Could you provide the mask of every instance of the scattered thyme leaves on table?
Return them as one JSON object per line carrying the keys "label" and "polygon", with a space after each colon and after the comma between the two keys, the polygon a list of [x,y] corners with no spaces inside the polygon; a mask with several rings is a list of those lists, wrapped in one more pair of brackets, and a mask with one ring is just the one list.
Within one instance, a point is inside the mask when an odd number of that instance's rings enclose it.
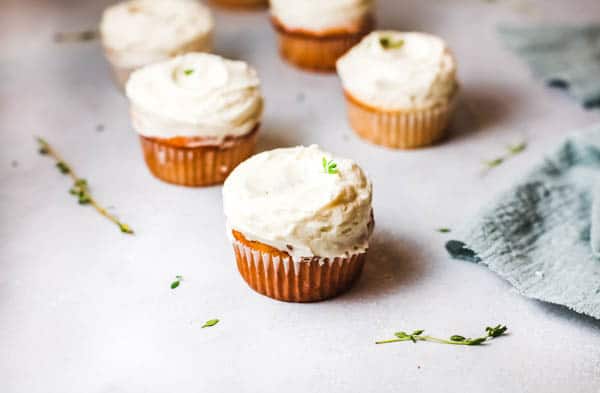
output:
{"label": "scattered thyme leaves on table", "polygon": [[403,39],[396,40],[394,41],[391,37],[385,36],[384,37],[380,37],[379,41],[381,46],[386,50],[391,49],[398,49],[404,46],[405,42]]}
{"label": "scattered thyme leaves on table", "polygon": [[82,42],[96,40],[99,36],[99,30],[84,30],[86,31],[68,32],[59,32],[54,35],[54,42],[60,43],[77,42]]}
{"label": "scattered thyme leaves on table", "polygon": [[520,143],[513,145],[508,145],[507,148],[510,154],[513,155],[518,154],[522,152],[526,149],[527,145],[526,142],[520,142]]}
{"label": "scattered thyme leaves on table", "polygon": [[185,69],[184,72],[185,75],[188,76],[192,74],[193,72],[194,74],[194,70],[192,69]]}
{"label": "scattered thyme leaves on table", "polygon": [[47,155],[53,158],[56,162],[56,166],[61,173],[70,177],[73,181],[73,185],[69,191],[74,196],[78,199],[78,203],[82,205],[91,205],[100,214],[118,226],[122,233],[129,234],[133,234],[134,232],[130,226],[120,221],[105,208],[100,205],[92,196],[86,180],[78,177],[74,171],[50,145],[49,143],[42,138],[38,137],[37,140],[39,148],[38,152],[42,155]]}
{"label": "scattered thyme leaves on table", "polygon": [[485,343],[489,340],[493,339],[505,334],[508,328],[504,325],[499,325],[491,327],[489,326],[485,328],[486,335],[484,336],[474,338],[470,338],[460,335],[453,335],[446,339],[442,339],[423,334],[425,330],[416,330],[409,334],[403,331],[395,333],[395,338],[386,340],[376,341],[375,344],[383,344],[408,341],[415,343],[418,341],[427,341],[441,344],[458,345],[465,345],[470,346],[481,345]]}
{"label": "scattered thyme leaves on table", "polygon": [[517,144],[508,145],[506,148],[506,154],[498,157],[492,160],[484,161],[485,169],[488,170],[495,168],[506,162],[510,158],[521,153],[526,150],[527,146],[527,142],[521,142]]}
{"label": "scattered thyme leaves on table", "polygon": [[215,326],[218,322],[219,324],[219,319],[212,319],[207,321],[202,325],[201,329],[202,328],[212,327]]}
{"label": "scattered thyme leaves on table", "polygon": [[170,288],[172,289],[176,289],[180,284],[182,280],[183,282],[183,276],[179,275],[178,274],[175,278],[175,282],[174,280],[170,285]]}
{"label": "scattered thyme leaves on table", "polygon": [[440,227],[442,228],[438,228],[437,231],[441,233],[450,233],[451,231],[451,229],[446,227]]}
{"label": "scattered thyme leaves on table", "polygon": [[322,163],[323,169],[326,174],[337,174],[338,172],[337,163],[336,163],[332,160],[327,161],[326,157],[322,157]]}

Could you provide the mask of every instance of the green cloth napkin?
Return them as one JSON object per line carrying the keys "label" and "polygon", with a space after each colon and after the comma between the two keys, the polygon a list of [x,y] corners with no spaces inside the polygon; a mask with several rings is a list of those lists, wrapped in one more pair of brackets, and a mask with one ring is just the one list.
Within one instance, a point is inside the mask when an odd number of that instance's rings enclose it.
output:
{"label": "green cloth napkin", "polygon": [[600,213],[600,124],[591,129],[576,134],[564,142],[557,151],[550,155],[529,174],[477,215],[463,230],[458,232],[458,240],[449,241],[445,247],[453,257],[487,265],[493,271],[510,282],[519,292],[528,297],[562,305],[581,313],[600,318]]}
{"label": "green cloth napkin", "polygon": [[501,27],[498,30],[501,39],[508,47],[526,61],[536,76],[552,86],[564,88],[587,108],[600,106],[600,24],[583,26],[546,26],[525,28]]}

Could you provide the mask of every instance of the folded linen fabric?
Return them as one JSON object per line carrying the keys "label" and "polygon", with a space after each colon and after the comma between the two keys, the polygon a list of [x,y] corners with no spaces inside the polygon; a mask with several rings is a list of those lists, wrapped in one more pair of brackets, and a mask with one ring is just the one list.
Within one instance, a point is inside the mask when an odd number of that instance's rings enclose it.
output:
{"label": "folded linen fabric", "polygon": [[449,241],[446,245],[448,252],[455,258],[483,264],[507,280],[522,294],[529,297],[566,306],[576,311],[600,319],[600,188],[600,125],[573,135],[523,179],[498,198],[457,233],[457,240]]}
{"label": "folded linen fabric", "polygon": [[522,28],[508,27],[499,27],[498,32],[502,41],[528,64],[535,76],[545,81],[552,86],[564,88],[583,105],[587,108],[600,106],[600,23],[583,26],[546,26]]}

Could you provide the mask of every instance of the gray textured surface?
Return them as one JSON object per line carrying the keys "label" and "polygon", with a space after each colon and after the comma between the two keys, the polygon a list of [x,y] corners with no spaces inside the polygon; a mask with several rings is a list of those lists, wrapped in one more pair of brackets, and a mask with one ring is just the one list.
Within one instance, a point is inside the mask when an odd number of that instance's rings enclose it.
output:
{"label": "gray textured surface", "polygon": [[[600,112],[585,112],[562,93],[546,88],[531,78],[527,67],[498,42],[495,27],[498,22],[588,21],[600,14],[597,0],[540,0],[527,8],[512,1],[432,0],[381,1],[380,18],[383,27],[428,30],[446,37],[459,59],[463,96],[451,137],[444,145],[413,152],[389,151],[363,143],[354,137],[345,120],[342,92],[336,76],[306,74],[290,68],[276,57],[273,35],[264,14],[218,13],[217,52],[255,64],[262,78],[267,105],[259,148],[314,142],[359,161],[371,175],[375,186],[374,205],[377,223],[370,261],[361,280],[350,293],[328,302],[305,305],[278,303],[252,293],[239,278],[225,234],[219,186],[199,191],[168,186],[153,179],[144,166],[138,141],[130,128],[125,99],[114,89],[97,43],[57,45],[50,41],[53,32],[86,28],[94,24],[107,1],[3,0],[0,15],[0,389],[1,393],[277,392],[485,392],[597,393],[600,385],[600,323],[561,308],[526,299],[512,290],[510,285],[480,266],[450,260],[442,246],[449,237],[435,231],[440,225],[454,228],[504,190],[566,137],[564,132],[600,121]],[[91,183],[94,193],[137,230],[136,237],[125,237],[90,209],[79,207],[67,192],[69,184],[35,148],[32,134],[44,134]],[[424,343],[377,346],[372,342],[402,329],[424,328],[435,334],[476,334],[489,323],[507,323],[512,334],[484,348],[457,348]],[[502,153],[505,145],[524,137],[530,141],[528,151],[483,176],[481,162]],[[200,323],[215,316],[222,320],[215,328],[200,329]],[[187,279],[175,292],[168,287],[176,273]],[[103,132],[95,131],[97,123],[106,126]]]}
{"label": "gray textured surface", "polygon": [[499,34],[508,47],[525,60],[531,68],[534,75],[551,86],[564,88],[584,106],[589,108],[600,106],[600,41],[600,25],[596,24],[582,26],[578,25],[567,26],[555,25],[546,25],[531,27],[503,27],[499,29]]}
{"label": "gray textured surface", "polygon": [[[594,204],[600,203],[594,200],[597,184],[600,180],[600,124],[572,136],[554,152],[550,154],[524,179],[519,180],[511,189],[499,196],[497,200],[471,220],[464,235],[457,234],[457,238],[467,244],[467,260],[472,260],[472,251],[480,258],[476,261],[486,265],[512,284],[518,291],[526,296],[562,305],[581,313],[600,319],[600,261],[594,254],[599,239],[596,226],[600,224]],[[459,259],[463,256],[461,252],[451,253]]]}

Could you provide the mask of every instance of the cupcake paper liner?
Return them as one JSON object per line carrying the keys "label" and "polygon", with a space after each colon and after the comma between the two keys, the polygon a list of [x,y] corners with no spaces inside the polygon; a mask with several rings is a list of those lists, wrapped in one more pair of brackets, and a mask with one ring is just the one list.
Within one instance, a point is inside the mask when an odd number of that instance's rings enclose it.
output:
{"label": "cupcake paper liner", "polygon": [[338,33],[330,35],[312,35],[308,33],[288,31],[274,18],[272,18],[272,23],[277,32],[279,49],[282,58],[299,67],[307,70],[328,72],[335,71],[336,61],[363,38],[367,34],[371,31],[374,24],[370,17],[370,22],[365,23],[365,29],[357,33]]}
{"label": "cupcake paper liner", "polygon": [[455,106],[456,98],[454,97],[445,104],[423,109],[392,111],[380,110],[368,106],[360,102],[347,92],[345,92],[347,104],[348,116],[351,126],[360,137],[373,143],[391,148],[408,149],[428,146],[442,139],[445,135]]}
{"label": "cupcake paper liner", "polygon": [[243,161],[252,155],[256,143],[257,129],[246,135],[227,140],[219,145],[207,145],[188,147],[169,144],[168,140],[140,136],[143,153],[147,165],[152,174],[159,179],[169,183],[193,187],[206,186],[222,183],[233,169]]}
{"label": "cupcake paper liner", "polygon": [[335,296],[349,289],[360,276],[366,259],[366,252],[343,258],[326,258],[314,257],[295,261],[286,253],[272,253],[256,249],[234,238],[233,245],[238,269],[243,278],[250,287],[257,292],[277,300],[292,302],[312,302],[324,300]]}

